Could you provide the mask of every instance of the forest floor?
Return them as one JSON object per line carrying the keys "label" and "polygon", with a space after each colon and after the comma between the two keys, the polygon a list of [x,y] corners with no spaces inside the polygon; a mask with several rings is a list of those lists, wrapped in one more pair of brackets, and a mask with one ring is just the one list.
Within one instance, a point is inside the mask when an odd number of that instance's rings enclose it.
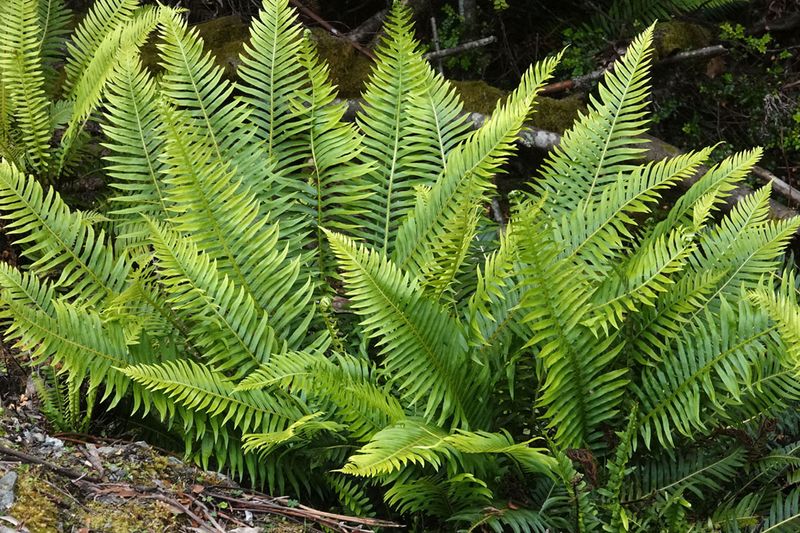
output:
{"label": "forest floor", "polygon": [[44,420],[34,401],[23,394],[7,399],[0,407],[0,532],[107,532],[118,533],[162,531],[224,532],[237,533],[319,531],[323,525],[331,531],[369,531],[369,520],[361,521],[308,508],[288,498],[272,497],[242,487],[224,475],[202,470],[145,443],[80,435],[48,434]]}

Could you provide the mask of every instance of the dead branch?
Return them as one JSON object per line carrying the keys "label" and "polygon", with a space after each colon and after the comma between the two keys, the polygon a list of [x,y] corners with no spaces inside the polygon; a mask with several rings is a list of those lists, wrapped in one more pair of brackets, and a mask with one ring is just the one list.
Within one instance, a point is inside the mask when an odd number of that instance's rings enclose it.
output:
{"label": "dead branch", "polygon": [[454,47],[430,52],[424,55],[425,58],[429,60],[436,59],[458,54],[473,49],[489,45],[490,44],[496,42],[497,38],[493,35],[488,37],[463,43]]}
{"label": "dead branch", "polygon": [[357,42],[363,42],[367,36],[377,33],[381,28],[384,20],[389,12],[388,7],[376,13],[366,20],[356,28],[345,35],[350,41]]}
{"label": "dead branch", "polygon": [[32,464],[36,464],[44,467],[58,474],[74,481],[80,480],[95,483],[101,482],[99,478],[92,477],[70,469],[61,467],[38,457],[0,445],[0,454],[9,457],[13,457],[25,463]]}
{"label": "dead branch", "polygon": [[[343,34],[327,21],[310,9],[302,4],[299,0],[290,0],[290,3],[295,7],[303,14],[314,21],[333,35],[337,37],[343,37]],[[349,39],[345,39],[357,50],[369,58],[374,60],[375,58],[374,54],[356,41]]]}
{"label": "dead branch", "polygon": [[[588,74],[571,79],[553,83],[546,86],[542,89],[541,94],[553,94],[575,89],[582,89],[587,87],[604,76],[607,71],[613,69],[614,63],[606,67],[592,72]],[[677,53],[673,55],[660,60],[654,66],[658,67],[688,60],[709,58],[719,56],[727,53],[727,49],[721,45],[714,45],[706,47]]]}

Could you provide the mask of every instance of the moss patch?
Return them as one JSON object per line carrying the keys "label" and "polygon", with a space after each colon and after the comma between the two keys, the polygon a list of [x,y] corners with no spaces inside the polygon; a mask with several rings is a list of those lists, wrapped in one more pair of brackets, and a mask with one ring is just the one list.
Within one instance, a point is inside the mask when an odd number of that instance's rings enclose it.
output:
{"label": "moss patch", "polygon": [[461,96],[466,111],[475,112],[487,115],[493,113],[498,101],[503,98],[508,94],[506,91],[490,85],[483,81],[457,81],[453,80],[452,83]]}
{"label": "moss patch", "polygon": [[25,469],[20,469],[15,491],[16,500],[8,513],[17,520],[32,533],[48,533],[56,530],[59,522],[57,506],[51,495],[52,489],[37,475]]}
{"label": "moss patch", "polygon": [[339,38],[320,28],[314,28],[309,31],[316,44],[319,57],[329,65],[331,80],[338,88],[339,96],[343,98],[359,98],[369,76],[373,64],[371,60],[359,52],[346,40]]}
{"label": "moss patch", "polygon": [[541,129],[554,132],[561,133],[571,127],[574,122],[578,117],[580,111],[587,111],[586,106],[579,95],[573,95],[563,99],[556,99],[542,96],[538,96],[535,111],[530,121],[530,124]]}
{"label": "moss patch", "polygon": [[699,25],[681,21],[671,21],[657,24],[654,34],[654,39],[655,59],[664,58],[678,52],[704,47],[709,45],[711,41],[711,35],[709,31],[703,27]]}
{"label": "moss patch", "polygon": [[169,505],[159,501],[136,499],[132,499],[115,504],[94,502],[88,503],[79,518],[82,525],[92,531],[100,531],[111,533],[146,532],[151,531],[173,531],[177,529],[176,516]]}
{"label": "moss patch", "polygon": [[[244,44],[249,38],[249,26],[238,16],[232,15],[215,19],[193,26],[205,43],[204,49],[211,52],[216,64],[223,68],[227,77],[232,78],[240,63],[240,55],[244,48]],[[142,47],[141,55],[144,66],[154,72],[160,70],[157,38],[153,37]]]}

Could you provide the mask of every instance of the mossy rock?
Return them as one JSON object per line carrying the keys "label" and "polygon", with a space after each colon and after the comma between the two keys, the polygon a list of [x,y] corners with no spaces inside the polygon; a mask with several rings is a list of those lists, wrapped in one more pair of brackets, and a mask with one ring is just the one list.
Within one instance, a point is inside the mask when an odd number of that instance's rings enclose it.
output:
{"label": "mossy rock", "polygon": [[57,502],[53,501],[52,490],[46,483],[35,474],[24,468],[19,471],[15,492],[15,502],[8,513],[32,533],[49,533],[58,529],[59,521]]}
{"label": "mossy rock", "polygon": [[573,125],[574,121],[578,118],[580,112],[586,112],[587,108],[580,95],[576,94],[562,99],[556,99],[543,96],[538,96],[536,102],[535,112],[529,122],[532,125],[543,130],[555,132],[561,134]]}
{"label": "mossy rock", "polygon": [[711,43],[712,35],[707,29],[700,25],[682,21],[670,21],[657,24],[654,33],[654,41],[655,59],[665,58],[677,52],[700,48],[707,46]]}
{"label": "mossy rock", "polygon": [[[236,15],[232,15],[210,20],[193,26],[198,32],[205,44],[205,50],[211,52],[216,64],[223,68],[227,77],[233,78],[240,63],[240,55],[244,49],[244,45],[249,39],[249,26],[242,18]],[[151,38],[142,48],[142,63],[152,71],[160,71],[158,50],[155,38]]]}
{"label": "mossy rock", "polygon": [[344,39],[335,36],[320,28],[313,28],[309,31],[316,44],[319,57],[329,65],[331,81],[338,87],[338,95],[343,98],[358,98],[363,90],[372,68],[373,62],[354,48],[351,43]]}
{"label": "mossy rock", "polygon": [[459,93],[464,104],[464,110],[489,115],[493,113],[498,101],[504,98],[509,93],[501,89],[490,85],[483,81],[478,80],[462,81],[453,80],[451,82]]}

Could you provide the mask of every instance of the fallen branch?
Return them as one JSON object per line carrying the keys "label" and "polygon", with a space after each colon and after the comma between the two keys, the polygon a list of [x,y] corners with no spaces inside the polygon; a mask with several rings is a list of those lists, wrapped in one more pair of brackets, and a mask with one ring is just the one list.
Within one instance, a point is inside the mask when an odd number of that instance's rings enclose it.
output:
{"label": "fallen branch", "polygon": [[[290,3],[306,16],[314,21],[333,35],[337,37],[344,37],[342,33],[327,21],[310,9],[305,6],[298,0],[290,0]],[[345,38],[356,50],[373,60],[375,59],[375,55],[356,41]]]}
{"label": "fallen branch", "polygon": [[374,14],[355,29],[346,34],[346,37],[353,42],[362,42],[367,36],[378,32],[381,28],[384,20],[389,12],[388,7]]}
{"label": "fallen branch", "polygon": [[74,481],[81,480],[96,483],[102,482],[97,478],[69,469],[61,467],[38,457],[6,447],[0,445],[0,454],[9,457],[13,457],[24,463],[40,465],[58,474]]}
{"label": "fallen branch", "polygon": [[485,46],[490,44],[496,42],[497,38],[493,35],[488,37],[463,43],[454,47],[430,52],[424,55],[425,58],[429,60],[436,59],[458,54],[473,49]]}
{"label": "fallen branch", "polygon": [[[608,70],[613,69],[615,62],[606,67],[595,71],[588,74],[571,79],[553,83],[546,86],[542,89],[541,94],[553,94],[563,92],[569,90],[586,88],[596,81],[603,77]],[[711,58],[727,53],[727,49],[721,45],[714,45],[706,47],[678,53],[660,60],[656,62],[655,67],[659,67],[689,60]]]}

